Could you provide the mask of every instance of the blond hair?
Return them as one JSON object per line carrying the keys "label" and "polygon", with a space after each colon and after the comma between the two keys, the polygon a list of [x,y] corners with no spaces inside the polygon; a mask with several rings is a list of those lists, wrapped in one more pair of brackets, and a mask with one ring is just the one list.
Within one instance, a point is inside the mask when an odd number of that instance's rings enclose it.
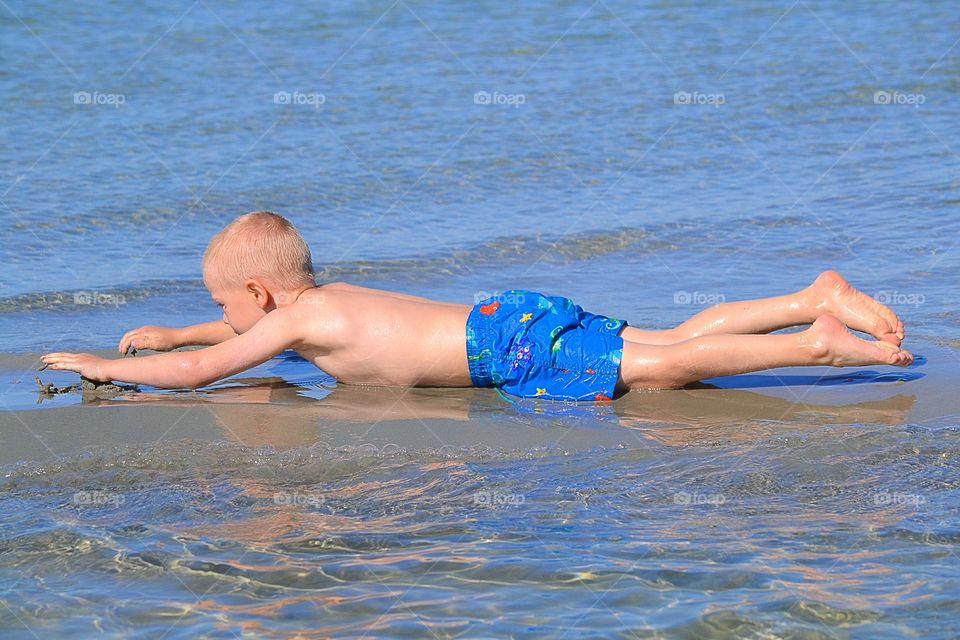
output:
{"label": "blond hair", "polygon": [[292,290],[305,285],[315,286],[315,276],[309,247],[294,226],[282,216],[269,211],[257,211],[238,217],[212,238],[203,256],[202,265],[205,279],[209,276],[217,283],[228,288],[240,287],[247,278],[262,278],[281,290]]}

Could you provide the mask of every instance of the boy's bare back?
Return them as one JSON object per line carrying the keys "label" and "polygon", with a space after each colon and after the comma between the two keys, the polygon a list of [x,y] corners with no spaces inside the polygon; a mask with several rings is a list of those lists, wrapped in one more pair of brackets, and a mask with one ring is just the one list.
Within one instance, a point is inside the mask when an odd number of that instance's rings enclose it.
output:
{"label": "boy's bare back", "polygon": [[293,349],[339,381],[344,383],[408,386],[470,386],[465,343],[465,325],[471,306],[447,303],[333,282],[304,292],[291,307],[298,307],[297,316],[306,322],[302,329],[302,336]]}

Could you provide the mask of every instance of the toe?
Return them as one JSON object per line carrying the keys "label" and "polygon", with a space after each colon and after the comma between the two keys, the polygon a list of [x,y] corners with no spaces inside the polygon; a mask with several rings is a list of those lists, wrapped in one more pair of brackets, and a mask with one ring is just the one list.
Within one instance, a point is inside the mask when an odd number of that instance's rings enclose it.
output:
{"label": "toe", "polygon": [[894,333],[895,326],[891,324],[881,317],[877,317],[870,323],[871,325],[870,334],[881,340],[884,335],[888,335]]}
{"label": "toe", "polygon": [[890,364],[898,366],[905,366],[909,364],[912,360],[912,356],[908,351],[901,350],[891,354],[892,358]]}
{"label": "toe", "polygon": [[885,363],[891,365],[901,365],[904,351],[897,346],[887,341],[879,340],[872,343],[876,347],[875,354],[878,363]]}
{"label": "toe", "polygon": [[892,344],[898,347],[901,345],[902,340],[901,336],[895,333],[888,333],[880,336],[878,340]]}

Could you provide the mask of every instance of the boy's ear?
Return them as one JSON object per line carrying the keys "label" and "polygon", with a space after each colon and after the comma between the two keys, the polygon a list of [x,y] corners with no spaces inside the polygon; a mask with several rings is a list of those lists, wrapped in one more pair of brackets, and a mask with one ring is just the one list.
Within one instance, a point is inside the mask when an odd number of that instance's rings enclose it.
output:
{"label": "boy's ear", "polygon": [[263,309],[268,305],[270,300],[270,295],[266,288],[258,281],[254,279],[247,279],[244,284],[245,289],[249,294],[253,296],[255,303]]}

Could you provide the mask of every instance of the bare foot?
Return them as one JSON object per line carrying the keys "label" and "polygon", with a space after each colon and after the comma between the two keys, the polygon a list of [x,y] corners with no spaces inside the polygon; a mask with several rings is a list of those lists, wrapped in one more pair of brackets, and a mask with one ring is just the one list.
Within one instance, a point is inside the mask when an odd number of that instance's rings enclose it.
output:
{"label": "bare foot", "polygon": [[816,279],[805,291],[810,294],[814,310],[819,314],[828,313],[834,316],[850,328],[867,333],[880,340],[899,346],[904,338],[904,324],[890,308],[854,287],[839,274],[833,271],[824,271]]}
{"label": "bare foot", "polygon": [[811,338],[808,346],[817,350],[820,358],[826,364],[837,367],[882,364],[898,366],[908,366],[913,360],[912,354],[887,341],[867,341],[854,336],[839,319],[830,315],[821,315],[805,333]]}

